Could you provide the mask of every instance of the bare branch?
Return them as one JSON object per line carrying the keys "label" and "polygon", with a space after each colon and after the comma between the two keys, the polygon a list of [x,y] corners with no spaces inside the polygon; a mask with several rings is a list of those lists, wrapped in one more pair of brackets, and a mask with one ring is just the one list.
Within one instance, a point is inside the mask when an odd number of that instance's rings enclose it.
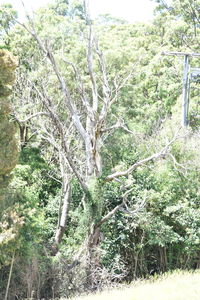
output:
{"label": "bare branch", "polygon": [[105,216],[96,224],[96,227],[100,227],[100,226],[111,218],[117,211],[124,206],[124,202],[121,203],[121,204],[117,206]]}
{"label": "bare branch", "polygon": [[31,119],[41,115],[45,115],[48,116],[50,115],[46,112],[39,112],[37,113],[36,113],[27,117],[26,119],[22,120],[19,119],[14,113],[12,114],[13,118],[18,122],[16,123],[26,123],[31,120]]}
{"label": "bare branch", "polygon": [[191,168],[183,164],[178,163],[178,162],[172,153],[168,153],[167,155],[171,157],[174,165],[174,168],[179,171],[181,170],[179,169],[182,169],[186,171],[189,170],[193,170],[193,167],[191,167]]}
{"label": "bare branch", "polygon": [[87,113],[90,117],[90,119],[93,119],[94,117],[93,110],[92,110],[87,96],[86,93],[82,78],[80,73],[76,66],[71,62],[70,63],[67,59],[63,58],[63,61],[71,66],[72,66],[74,72],[76,77],[77,85],[79,93],[81,97],[82,101],[83,104],[86,109]]}
{"label": "bare branch", "polygon": [[133,74],[134,70],[134,68],[136,64],[134,64],[131,69],[128,73],[123,79],[118,82],[117,82],[115,78],[115,90],[112,92],[114,95],[111,100],[110,105],[112,105],[117,99],[119,95],[120,90],[124,87]]}
{"label": "bare branch", "polygon": [[101,132],[102,133],[108,132],[114,129],[117,129],[122,127],[122,125],[120,121],[121,120],[118,121],[113,125],[111,127],[105,128],[102,129]]}
{"label": "bare branch", "polygon": [[89,2],[88,0],[84,0],[83,3],[84,4],[85,16],[86,25],[87,25],[89,29],[88,38],[87,57],[87,62],[89,74],[91,80],[92,86],[92,90],[93,108],[94,112],[97,112],[98,108],[98,90],[97,86],[96,77],[93,66],[93,47],[94,39],[93,34],[92,23],[89,8]]}
{"label": "bare branch", "polygon": [[150,161],[156,160],[162,157],[165,157],[166,154],[169,149],[170,146],[177,138],[176,134],[173,139],[164,147],[163,146],[162,150],[150,156],[135,163],[126,170],[120,172],[116,172],[106,177],[105,181],[111,181],[116,178],[123,176],[127,176],[129,174],[138,167],[147,163]]}
{"label": "bare branch", "polygon": [[137,214],[142,208],[144,208],[146,202],[146,198],[144,198],[142,202],[140,204],[136,209],[132,211],[126,206],[126,210],[125,208],[124,212],[132,216]]}
{"label": "bare branch", "polygon": [[87,186],[81,177],[73,162],[73,160],[68,149],[68,146],[66,142],[64,131],[62,124],[59,119],[56,113],[53,109],[50,104],[48,103],[52,101],[48,98],[47,99],[47,95],[43,95],[36,87],[36,90],[41,98],[41,99],[49,112],[49,113],[54,124],[60,135],[62,143],[63,150],[65,151],[67,161],[70,167],[73,171],[78,180],[84,191],[84,192],[88,193],[88,188]]}
{"label": "bare branch", "polygon": [[88,46],[87,60],[89,73],[92,85],[92,92],[93,104],[93,108],[94,112],[97,112],[98,106],[98,92],[96,78],[95,73],[93,69],[93,38],[92,27],[90,23],[89,28]]}
{"label": "bare branch", "polygon": [[20,25],[24,27],[32,36],[37,43],[39,47],[45,55],[49,60],[51,64],[59,82],[64,95],[65,103],[69,111],[73,121],[74,125],[81,136],[85,142],[87,141],[88,137],[88,135],[79,118],[76,107],[72,100],[71,95],[63,77],[62,76],[60,72],[54,56],[47,42],[44,45],[43,43],[36,32],[34,24],[30,17],[28,17],[32,30],[31,30],[24,24],[17,21]]}
{"label": "bare branch", "polygon": [[139,210],[143,208],[146,201],[146,197],[142,202],[134,211],[130,211],[127,206],[126,202],[128,195],[135,189],[133,188],[132,188],[128,190],[122,195],[123,200],[121,204],[117,205],[113,210],[109,212],[97,223],[95,227],[97,228],[101,226],[102,224],[106,222],[118,211],[124,206],[126,207],[126,212],[132,215],[136,214]]}
{"label": "bare branch", "polygon": [[99,62],[102,75],[102,83],[103,101],[104,102],[100,115],[100,121],[103,121],[105,118],[107,114],[109,107],[111,99],[110,98],[110,89],[107,76],[107,72],[106,68],[105,59],[102,52],[99,48],[97,42],[97,53],[99,58]]}
{"label": "bare branch", "polygon": [[47,55],[51,63],[55,73],[60,83],[63,93],[65,97],[65,102],[68,109],[72,118],[74,124],[77,130],[85,142],[88,138],[88,135],[85,129],[82,124],[78,115],[76,107],[72,100],[70,93],[67,87],[64,79],[61,75],[59,71],[58,67],[52,52],[51,51],[48,46],[47,44],[46,46],[47,52],[48,53]]}

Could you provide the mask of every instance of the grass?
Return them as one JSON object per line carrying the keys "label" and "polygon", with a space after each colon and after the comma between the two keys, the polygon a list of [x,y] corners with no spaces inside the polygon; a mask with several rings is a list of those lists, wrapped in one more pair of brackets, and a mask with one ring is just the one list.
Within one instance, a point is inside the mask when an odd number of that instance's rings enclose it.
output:
{"label": "grass", "polygon": [[93,294],[86,296],[74,298],[70,300],[200,300],[200,270],[193,272],[176,271],[172,273],[168,273],[161,276],[156,279],[151,280],[132,283],[129,287],[116,290],[107,291],[97,294]]}

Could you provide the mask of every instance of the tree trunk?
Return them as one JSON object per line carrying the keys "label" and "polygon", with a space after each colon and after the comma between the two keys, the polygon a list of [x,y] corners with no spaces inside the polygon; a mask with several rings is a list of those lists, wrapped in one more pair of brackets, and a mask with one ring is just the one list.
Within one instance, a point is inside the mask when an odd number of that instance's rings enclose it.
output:
{"label": "tree trunk", "polygon": [[25,124],[19,124],[20,134],[20,142],[21,148],[22,150],[25,146],[26,148],[26,146],[28,142],[28,126]]}
{"label": "tree trunk", "polygon": [[59,245],[61,241],[65,231],[66,227],[67,220],[69,209],[71,197],[71,188],[70,183],[68,183],[66,189],[64,196],[62,209],[61,216],[59,222],[59,223],[55,236],[55,244],[58,245]]}
{"label": "tree trunk", "polygon": [[93,176],[97,177],[101,176],[102,172],[102,166],[100,150],[101,148],[101,129],[99,129],[98,123],[98,119],[97,115],[95,120],[91,120],[90,116],[87,116],[86,129],[88,136],[87,140],[85,141],[86,153],[86,157],[87,175],[88,177]]}
{"label": "tree trunk", "polygon": [[13,268],[15,257],[15,251],[13,254],[10,268],[8,282],[7,283],[6,292],[4,300],[7,300],[8,298],[8,294],[10,285],[11,279]]}
{"label": "tree trunk", "polygon": [[100,227],[96,227],[95,225],[92,225],[91,228],[88,238],[87,249],[87,264],[86,268],[87,280],[87,284],[90,288],[92,290],[96,290],[97,286],[98,278],[99,275],[98,270],[100,269],[101,265],[101,259],[100,254],[98,250],[101,240],[101,234]]}

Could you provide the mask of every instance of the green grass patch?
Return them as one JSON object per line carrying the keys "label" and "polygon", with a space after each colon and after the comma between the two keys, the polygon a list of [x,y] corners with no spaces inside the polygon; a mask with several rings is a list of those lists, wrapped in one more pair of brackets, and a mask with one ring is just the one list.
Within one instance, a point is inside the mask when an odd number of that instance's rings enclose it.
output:
{"label": "green grass patch", "polygon": [[142,281],[138,281],[134,282],[124,289],[124,287],[116,290],[105,291],[101,293],[93,294],[86,296],[74,298],[70,300],[136,300],[200,300],[200,270],[194,272],[180,271],[176,271],[172,273],[167,273],[156,278],[150,280]]}

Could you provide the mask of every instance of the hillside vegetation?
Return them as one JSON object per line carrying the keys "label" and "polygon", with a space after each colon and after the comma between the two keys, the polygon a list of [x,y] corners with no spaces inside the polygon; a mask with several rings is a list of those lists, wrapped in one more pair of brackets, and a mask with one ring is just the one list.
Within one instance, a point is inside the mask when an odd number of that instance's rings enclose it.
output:
{"label": "hillside vegetation", "polygon": [[[193,54],[199,51],[200,40],[199,13],[200,0],[174,0],[168,1],[154,0],[158,3],[155,17],[151,22],[131,24],[108,15],[91,20],[86,0],[55,0],[34,12],[34,18],[28,16],[22,25],[17,18],[17,13],[9,3],[0,6],[0,299],[56,299],[73,297],[134,281],[141,278],[148,279],[151,274],[161,274],[178,269],[191,270],[200,268],[200,75],[200,56]],[[189,53],[189,68],[184,83],[188,88],[189,105],[184,106],[189,126],[183,126],[182,114],[183,67],[184,53]],[[157,285],[165,288],[165,281],[145,285],[141,289],[149,294]],[[162,52],[177,52],[182,55],[163,55]]]}

